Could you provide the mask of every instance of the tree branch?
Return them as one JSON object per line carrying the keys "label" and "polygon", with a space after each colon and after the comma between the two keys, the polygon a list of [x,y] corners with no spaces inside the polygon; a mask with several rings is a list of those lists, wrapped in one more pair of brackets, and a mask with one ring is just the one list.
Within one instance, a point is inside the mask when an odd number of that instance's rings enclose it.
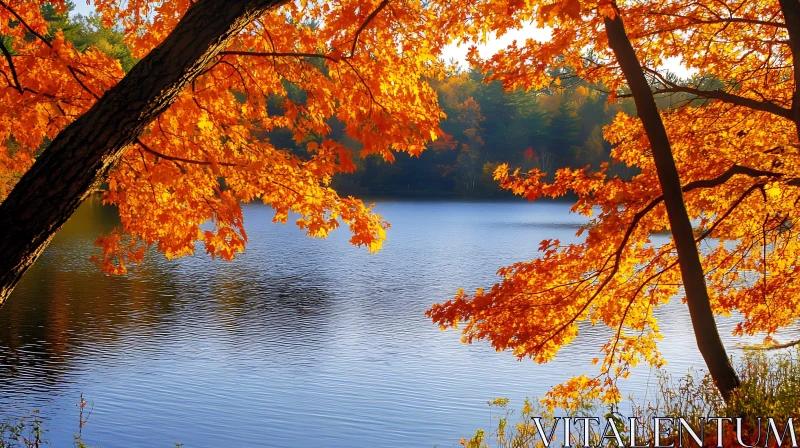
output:
{"label": "tree branch", "polygon": [[[674,262],[645,279],[636,289],[628,303],[618,326],[613,347],[609,354],[609,371],[621,336],[621,332],[626,318],[636,298],[643,288],[653,280],[667,271],[678,265],[679,261],[676,259]],[[755,190],[760,188],[761,184],[756,184],[749,188],[738,198],[733,203],[711,226],[700,234],[695,240],[696,244],[700,242],[711,234],[721,222],[723,222],[743,201],[748,196]],[[790,345],[800,344],[800,341],[796,341]]]}
{"label": "tree branch", "polygon": [[[680,85],[674,82],[667,80],[662,74],[655,70],[643,66],[644,70],[656,77],[663,85],[668,87],[653,90],[652,94],[656,95],[666,93],[688,93],[703,98],[716,99],[727,103],[745,107],[773,114],[790,120],[794,120],[792,110],[768,101],[761,101],[733,94],[720,89],[710,90],[704,90]],[[624,94],[616,96],[620,98],[632,97],[634,94]]]}
{"label": "tree branch", "polygon": [[228,51],[223,51],[219,53],[222,56],[230,55],[241,56],[268,57],[292,57],[299,58],[303,57],[316,58],[323,58],[335,62],[339,62],[341,58],[336,58],[327,54],[315,53],[278,52],[269,52],[247,51],[239,51],[232,50]]}
{"label": "tree branch", "polygon": [[2,6],[12,14],[29,32],[42,41],[49,47],[52,48],[53,46],[44,36],[37,32],[13,9],[4,1],[0,0],[0,6]]}
{"label": "tree branch", "polygon": [[0,49],[5,57],[8,63],[11,73],[12,78],[16,88],[22,94],[24,91],[22,87],[17,74],[16,69],[12,60],[12,56],[8,49],[5,45],[1,36],[0,37]]}
{"label": "tree branch", "polygon": [[351,59],[354,56],[359,39],[361,34],[369,23],[376,17],[378,13],[388,5],[389,0],[383,0],[376,9],[372,11],[365,21],[364,21],[355,33],[353,43],[350,51],[350,55]]}
{"label": "tree branch", "polygon": [[782,349],[792,347],[800,344],[800,340],[796,340],[785,343],[767,346],[753,345],[745,346],[741,349],[746,350],[761,350],[766,351]]}
{"label": "tree branch", "polygon": [[[692,94],[699,97],[719,100],[728,103],[749,108],[754,110],[758,110],[776,115],[793,121],[792,111],[769,101],[760,101],[726,92],[722,90],[702,90],[686,86],[672,85],[670,88],[654,89],[653,94],[676,93],[680,92]],[[619,97],[629,96],[631,95],[619,95]]]}
{"label": "tree branch", "polygon": [[651,11],[646,14],[651,15],[664,16],[685,19],[695,24],[713,24],[742,23],[783,28],[787,27],[785,23],[770,21],[736,17],[720,17],[716,19],[701,19],[689,16]]}
{"label": "tree branch", "polygon": [[70,72],[74,78],[79,84],[80,86],[97,100],[101,98],[91,90],[78,76],[76,69],[74,69],[71,65],[67,65],[67,67]]}
{"label": "tree branch", "polygon": [[172,156],[154,150],[147,145],[138,138],[134,141],[147,152],[158,157],[166,160],[191,164],[207,166],[216,165],[232,167],[243,167],[245,165],[227,162],[219,162],[213,163],[209,161],[201,161]]}

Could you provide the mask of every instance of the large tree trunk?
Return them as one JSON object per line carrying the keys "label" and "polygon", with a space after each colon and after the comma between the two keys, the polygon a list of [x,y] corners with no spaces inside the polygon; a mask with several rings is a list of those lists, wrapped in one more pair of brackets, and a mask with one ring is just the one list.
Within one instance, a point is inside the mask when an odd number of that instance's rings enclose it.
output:
{"label": "large tree trunk", "polygon": [[102,181],[123,152],[157,116],[173,102],[185,86],[194,79],[234,36],[253,20],[287,0],[199,0],[192,5],[170,35],[134,67],[127,76],[111,89],[89,110],[59,134],[23,177],[0,207],[0,306],[4,303],[23,274],[35,261],[59,228],[63,225],[93,188]]}
{"label": "large tree trunk", "polygon": [[687,302],[698,347],[712,376],[725,400],[729,398],[732,391],[740,385],[739,379],[731,364],[719,335],[711,307],[703,270],[691,224],[683,199],[680,181],[668,137],[650,88],[635,52],[627,36],[621,16],[615,6],[616,17],[604,19],[609,44],[615,55],[634,97],[638,115],[642,122],[651,147],[674,241],[676,246]]}
{"label": "large tree trunk", "polygon": [[795,87],[791,106],[793,119],[795,123],[798,134],[798,138],[800,138],[800,1],[796,0],[778,0],[783,13],[789,37],[790,48],[793,56],[793,67]]}

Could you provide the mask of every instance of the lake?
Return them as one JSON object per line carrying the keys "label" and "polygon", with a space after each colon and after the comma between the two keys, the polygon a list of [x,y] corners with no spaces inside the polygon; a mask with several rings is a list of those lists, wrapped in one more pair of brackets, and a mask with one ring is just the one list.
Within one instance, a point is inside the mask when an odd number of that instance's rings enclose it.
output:
{"label": "lake", "polygon": [[[458,289],[492,285],[497,267],[536,257],[540,240],[552,237],[571,242],[584,217],[569,214],[569,203],[380,201],[375,209],[392,224],[384,249],[376,255],[350,245],[344,228],[322,241],[309,238],[294,226],[273,224],[271,208],[255,204],[243,208],[250,245],[234,262],[224,262],[201,255],[169,261],[155,252],[125,277],[104,276],[88,258],[98,250],[91,243],[118,223],[114,211],[92,198],[78,210],[18,286],[0,313],[0,419],[23,415],[26,410],[39,409],[54,447],[70,446],[78,427],[78,403],[81,392],[94,407],[83,433],[86,443],[105,447],[168,447],[179,441],[187,447],[448,447],[492,424],[492,413],[485,401],[504,396],[520,407],[524,397],[542,395],[552,386],[586,370],[609,330],[584,326],[577,341],[561,351],[554,361],[544,366],[495,351],[486,343],[463,345],[457,332],[442,332],[423,315],[432,303],[448,300]],[[684,374],[690,366],[702,367],[684,304],[674,303],[657,311],[665,340],[661,345],[670,371]],[[647,368],[638,368],[622,386],[625,393],[643,396],[656,379]],[[736,356],[731,331],[734,319],[721,319],[723,338]]]}

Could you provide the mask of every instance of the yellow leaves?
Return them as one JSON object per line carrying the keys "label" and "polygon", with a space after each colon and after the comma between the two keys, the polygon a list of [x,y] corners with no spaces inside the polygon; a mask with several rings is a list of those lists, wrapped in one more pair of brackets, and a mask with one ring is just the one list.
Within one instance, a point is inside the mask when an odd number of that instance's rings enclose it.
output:
{"label": "yellow leaves", "polygon": [[780,200],[780,199],[782,195],[782,190],[781,186],[777,184],[773,184],[772,186],[769,186],[765,188],[766,193],[769,199],[774,200]]}
{"label": "yellow leaves", "polygon": [[[613,154],[619,161],[638,168],[638,174],[625,180],[608,176],[609,165],[602,166],[600,174],[571,169],[559,170],[551,182],[536,172],[523,173],[500,164],[494,175],[504,188],[528,198],[572,193],[578,198],[572,211],[596,217],[582,229],[584,240],[567,245],[551,240],[542,241],[538,258],[498,270],[499,282],[490,289],[470,295],[460,292],[453,300],[432,307],[428,314],[439,326],[455,328],[459,322],[464,341],[488,340],[497,350],[511,350],[515,356],[546,362],[577,335],[582,322],[610,327],[612,336],[601,345],[602,356],[589,361],[601,369],[598,378],[579,377],[553,389],[544,402],[550,406],[576,406],[580,397],[593,396],[614,403],[621,398],[613,380],[629,377],[632,368],[643,362],[654,368],[665,364],[656,344],[662,337],[653,309],[679,297],[681,279],[668,229],[668,222],[647,140],[642,137],[640,122],[622,113],[604,131],[617,145]],[[794,298],[799,293],[800,239],[789,223],[798,220],[796,206],[800,199],[795,179],[800,178],[800,154],[795,150],[776,153],[775,142],[793,140],[795,130],[778,120],[765,117],[742,126],[753,111],[730,114],[730,108],[712,104],[663,113],[685,190],[684,199],[703,249],[703,261],[714,312],[725,316],[737,311],[745,320],[736,327],[735,334],[773,333],[800,318],[800,306]],[[774,140],[763,140],[763,133],[752,129],[757,126],[771,130]]]}
{"label": "yellow leaves", "polygon": [[596,378],[591,378],[585,375],[581,375],[570,379],[565,383],[556,386],[550,391],[541,400],[542,405],[551,413],[557,408],[569,410],[576,410],[600,398],[603,391],[601,385],[601,381]]}
{"label": "yellow leaves", "polygon": [[348,225],[353,235],[350,240],[352,244],[360,246],[366,246],[372,254],[381,248],[386,236],[386,231],[389,227],[389,224],[382,220],[381,216],[373,213],[371,207],[367,207],[359,200],[351,197],[342,200],[344,206],[341,210],[342,218]]}
{"label": "yellow leaves", "polygon": [[116,229],[107,236],[99,236],[95,242],[95,245],[101,247],[103,251],[101,258],[95,256],[91,257],[91,261],[99,265],[102,270],[107,273],[113,275],[121,275],[127,272],[127,263],[139,264],[143,260],[147,247],[135,238],[126,237],[119,229]]}
{"label": "yellow leaves", "polygon": [[[607,164],[596,175],[582,170],[562,170],[548,183],[537,172],[521,173],[503,165],[494,172],[503,187],[528,198],[573,193],[578,197],[572,211],[597,216],[583,230],[586,238],[568,246],[552,240],[542,241],[538,258],[499,270],[500,281],[490,289],[470,295],[459,293],[454,299],[431,308],[428,314],[438,326],[453,327],[459,322],[465,342],[486,339],[498,350],[511,350],[517,356],[545,362],[553,358],[560,348],[574,340],[582,322],[608,326],[612,335],[601,348],[603,355],[590,361],[601,366],[598,378],[580,377],[553,389],[546,399],[547,405],[575,406],[579,397],[590,396],[613,402],[621,398],[612,380],[629,377],[631,369],[642,362],[654,367],[664,365],[656,344],[661,338],[653,309],[678,296],[681,281],[672,243],[665,234],[656,245],[653,234],[662,234],[668,223],[647,142],[640,138],[640,124],[626,115],[620,115],[605,132],[618,140],[619,158],[640,168],[640,173],[627,180],[606,177]],[[737,333],[772,332],[800,317],[800,307],[789,298],[800,289],[794,280],[800,260],[798,236],[787,229],[785,219],[796,215],[797,188],[787,184],[785,170],[765,183],[765,176],[723,175],[735,163],[765,171],[774,170],[775,159],[760,153],[742,154],[739,144],[712,139],[709,146],[698,145],[687,137],[686,126],[695,126],[713,137],[717,129],[727,129],[731,124],[720,120],[713,105],[700,109],[669,113],[664,117],[672,136],[683,183],[699,185],[684,192],[688,211],[697,224],[697,238],[708,238],[707,230],[713,228],[714,239],[703,249],[710,293],[714,299],[714,312],[723,314],[736,309],[746,320],[737,329]],[[778,166],[797,170],[800,154],[782,154]],[[737,275],[743,270],[760,276],[760,280],[747,282]],[[800,171],[792,171],[788,178],[795,178]],[[718,183],[709,180],[722,177]]]}
{"label": "yellow leaves", "polygon": [[260,173],[265,168],[266,164],[267,163],[263,160],[257,160],[253,162],[248,164],[247,165],[245,169],[252,173]]}
{"label": "yellow leaves", "polygon": [[533,411],[533,407],[532,403],[528,400],[526,399],[523,406],[522,411],[521,411],[523,415],[530,415]]}
{"label": "yellow leaves", "polygon": [[493,179],[496,181],[501,181],[509,176],[508,172],[508,168],[509,168],[507,163],[503,163],[499,165],[498,165],[496,169],[494,170],[493,175]]}
{"label": "yellow leaves", "polygon": [[209,115],[205,112],[200,115],[197,121],[197,125],[200,130],[209,132],[214,130],[215,126],[213,122],[209,119]]}
{"label": "yellow leaves", "polygon": [[491,406],[493,406],[503,407],[507,406],[510,400],[508,398],[502,397],[498,397],[487,403]]}

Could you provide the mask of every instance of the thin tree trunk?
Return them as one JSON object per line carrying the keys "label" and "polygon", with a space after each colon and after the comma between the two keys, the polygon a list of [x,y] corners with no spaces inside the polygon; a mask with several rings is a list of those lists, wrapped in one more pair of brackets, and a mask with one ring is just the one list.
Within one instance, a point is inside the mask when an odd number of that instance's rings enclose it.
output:
{"label": "thin tree trunk", "polygon": [[23,274],[35,261],[54,235],[98,183],[102,182],[122,153],[158,115],[172,104],[184,87],[201,73],[204,68],[244,27],[258,17],[287,0],[197,0],[188,10],[171,34],[134,67],[127,76],[105,94],[93,107],[60,133],[23,177],[0,207],[0,306],[4,303]]}
{"label": "thin tree trunk", "polygon": [[795,86],[791,106],[793,119],[795,123],[799,139],[800,137],[800,2],[797,0],[779,0],[779,1],[789,36],[790,47],[793,59],[793,71]]}
{"label": "thin tree trunk", "polygon": [[609,44],[615,55],[634,97],[638,115],[642,122],[651,147],[674,241],[676,246],[687,302],[698,347],[715,382],[725,401],[729,398],[732,391],[740,385],[739,379],[731,364],[719,335],[711,307],[703,269],[694,237],[691,223],[683,199],[680,181],[667,134],[640,63],[627,36],[621,16],[615,5],[616,17],[604,19]]}

